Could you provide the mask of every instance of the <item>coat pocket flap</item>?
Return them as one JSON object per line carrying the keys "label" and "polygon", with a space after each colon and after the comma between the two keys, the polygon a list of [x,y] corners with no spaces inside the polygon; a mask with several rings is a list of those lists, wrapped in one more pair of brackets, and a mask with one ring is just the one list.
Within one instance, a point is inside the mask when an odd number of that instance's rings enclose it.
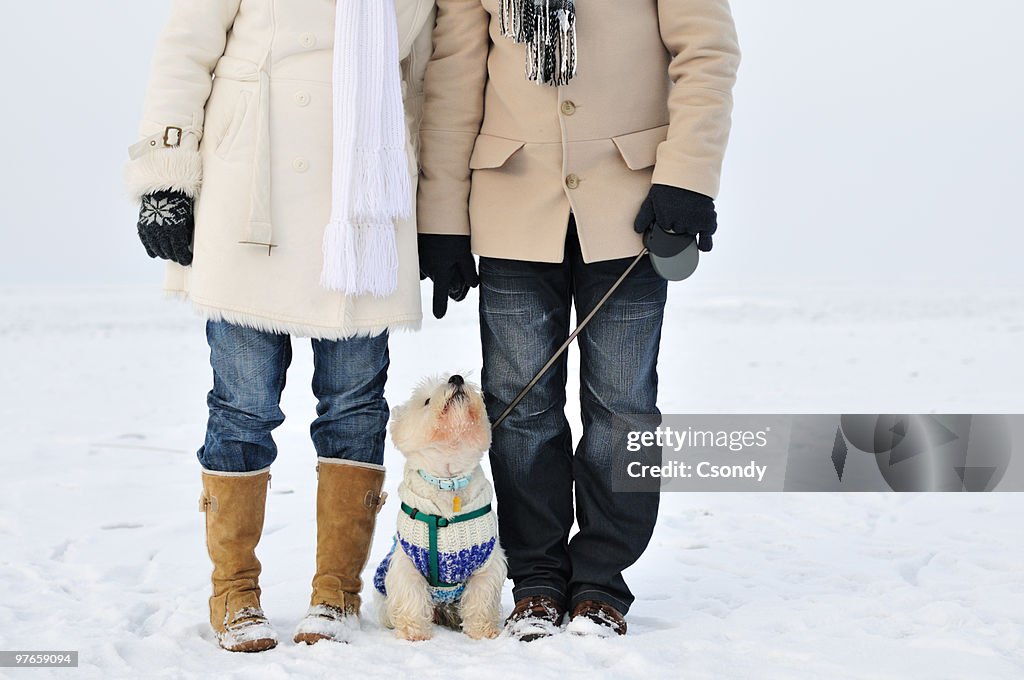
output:
{"label": "coat pocket flap", "polygon": [[478,135],[470,162],[470,169],[492,169],[502,167],[516,153],[525,146],[525,142],[487,135]]}
{"label": "coat pocket flap", "polygon": [[651,167],[656,164],[658,146],[667,139],[669,125],[659,127],[611,138],[626,164],[632,170],[639,170]]}
{"label": "coat pocket flap", "polygon": [[215,77],[244,82],[253,82],[258,80],[260,68],[258,64],[242,59],[226,55],[218,61],[214,71]]}

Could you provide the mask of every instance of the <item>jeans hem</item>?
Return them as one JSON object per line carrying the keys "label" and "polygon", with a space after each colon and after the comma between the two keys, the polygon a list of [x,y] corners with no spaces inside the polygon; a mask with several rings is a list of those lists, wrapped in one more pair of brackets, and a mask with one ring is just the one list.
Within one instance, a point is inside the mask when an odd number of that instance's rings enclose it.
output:
{"label": "jeans hem", "polygon": [[269,465],[258,470],[252,471],[237,472],[227,471],[217,471],[207,468],[201,464],[203,474],[214,476],[233,477],[239,477],[256,476],[267,472],[271,469]]}
{"label": "jeans hem", "polygon": [[513,587],[513,598],[517,602],[527,597],[542,595],[546,595],[550,596],[554,594],[559,603],[564,605],[567,599],[567,594],[565,589],[554,586],[544,585],[529,585],[531,586]]}
{"label": "jeans hem", "polygon": [[628,613],[630,607],[627,603],[605,591],[594,589],[588,589],[576,592],[571,599],[570,604],[570,610],[575,609],[582,601],[598,601],[610,605],[618,611],[624,616]]}
{"label": "jeans hem", "polygon": [[333,458],[321,456],[318,456],[318,464],[349,465],[347,466],[361,467],[379,471],[385,471],[386,469],[384,465],[361,461],[351,460],[343,458]]}

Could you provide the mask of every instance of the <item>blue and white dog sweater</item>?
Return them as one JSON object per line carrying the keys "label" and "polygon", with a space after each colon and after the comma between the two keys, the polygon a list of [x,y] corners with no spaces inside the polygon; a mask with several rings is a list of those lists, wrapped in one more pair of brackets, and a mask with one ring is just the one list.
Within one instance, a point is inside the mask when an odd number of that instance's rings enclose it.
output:
{"label": "blue and white dog sweater", "polygon": [[[409,474],[399,487],[399,496],[405,508],[398,514],[397,533],[391,550],[377,568],[374,578],[374,586],[381,594],[386,595],[385,578],[396,550],[399,546],[429,583],[431,574],[430,535],[432,522],[439,522],[437,529],[437,580],[429,586],[435,605],[455,602],[460,598],[471,575],[484,565],[493,552],[497,541],[497,522],[493,509],[465,521],[458,519],[482,511],[491,504],[493,493],[489,483],[478,485],[471,498],[459,492],[440,492],[446,496],[460,496],[463,510],[456,515],[450,508],[439,508],[436,503],[415,492],[412,487],[428,483],[416,477],[411,484]],[[414,519],[409,510],[421,518]],[[482,475],[482,470],[478,469],[474,472]]]}

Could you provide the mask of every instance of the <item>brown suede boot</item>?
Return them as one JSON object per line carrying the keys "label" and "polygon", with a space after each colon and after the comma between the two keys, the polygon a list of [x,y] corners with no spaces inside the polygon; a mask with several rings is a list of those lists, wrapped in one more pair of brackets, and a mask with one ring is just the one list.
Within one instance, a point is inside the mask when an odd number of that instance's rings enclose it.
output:
{"label": "brown suede boot", "polygon": [[368,560],[377,515],[384,503],[385,495],[381,493],[386,470],[381,466],[337,459],[319,458],[318,468],[317,519],[317,570],[311,585],[313,589],[309,611],[298,627],[294,639],[296,643],[313,644],[321,640],[348,642],[353,632],[359,629],[360,594],[362,583],[360,575]]}
{"label": "brown suede boot", "polygon": [[216,473],[203,470],[203,487],[200,508],[206,515],[206,533],[208,553],[213,564],[212,582],[213,594],[209,601],[211,626],[221,647],[229,651],[244,652],[260,652],[277,646],[277,638],[261,608],[258,580],[262,568],[254,552],[263,531],[266,500],[270,475],[268,470],[251,473]]}
{"label": "brown suede boot", "polygon": [[524,642],[530,642],[543,638],[550,637],[558,632],[565,614],[565,607],[552,597],[544,595],[535,595],[522,598],[517,602],[513,610],[506,620],[505,629],[509,636]]}

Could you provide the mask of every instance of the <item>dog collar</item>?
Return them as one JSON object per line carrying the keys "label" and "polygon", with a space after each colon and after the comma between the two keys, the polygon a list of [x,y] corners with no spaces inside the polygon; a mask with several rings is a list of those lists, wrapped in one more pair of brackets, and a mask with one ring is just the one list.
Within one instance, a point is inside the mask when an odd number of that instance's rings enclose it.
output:
{"label": "dog collar", "polygon": [[432,475],[421,469],[417,471],[421,478],[439,489],[443,491],[456,491],[465,488],[469,485],[471,475],[467,474],[454,477],[439,477]]}

